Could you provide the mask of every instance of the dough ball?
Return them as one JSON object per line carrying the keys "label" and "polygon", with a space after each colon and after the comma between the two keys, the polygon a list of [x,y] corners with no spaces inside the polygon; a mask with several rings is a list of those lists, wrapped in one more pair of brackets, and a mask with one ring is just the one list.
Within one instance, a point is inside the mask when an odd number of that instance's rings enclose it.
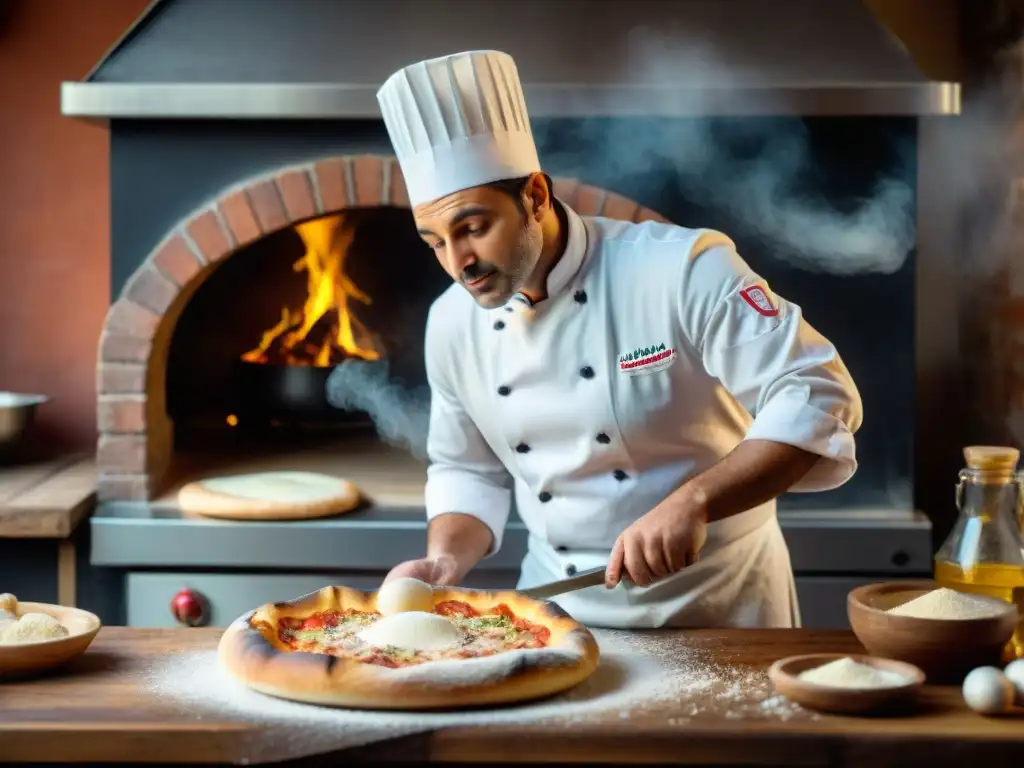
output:
{"label": "dough ball", "polygon": [[459,628],[448,619],[437,614],[425,612],[409,611],[386,616],[358,634],[360,639],[372,646],[380,648],[392,646],[406,650],[419,651],[435,650],[453,646],[462,641],[463,635]]}
{"label": "dough ball", "polygon": [[38,613],[28,613],[23,615],[14,623],[8,625],[0,638],[0,643],[7,644],[14,644],[36,642],[66,637],[70,634],[67,629],[54,618],[46,614]]}
{"label": "dough ball", "polygon": [[433,589],[429,584],[410,577],[403,577],[388,582],[382,585],[377,595],[377,611],[384,616],[388,616],[410,611],[431,612],[434,607]]}
{"label": "dough ball", "polygon": [[8,593],[0,594],[0,614],[5,613],[16,616],[18,603],[17,598],[12,594]]}
{"label": "dough ball", "polygon": [[1015,688],[1016,696],[1016,703],[1020,706],[1024,706],[1024,659],[1018,659],[1009,663],[1002,672]]}
{"label": "dough ball", "polygon": [[995,667],[987,666],[974,669],[966,677],[963,682],[962,691],[965,703],[974,711],[984,714],[998,714],[1007,711],[1012,705],[1014,698],[1014,688],[1002,671]]}

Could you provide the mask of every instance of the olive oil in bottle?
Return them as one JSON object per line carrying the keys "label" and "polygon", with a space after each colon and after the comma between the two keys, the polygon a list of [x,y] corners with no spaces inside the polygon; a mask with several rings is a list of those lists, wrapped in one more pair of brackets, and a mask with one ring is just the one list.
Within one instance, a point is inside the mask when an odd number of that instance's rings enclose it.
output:
{"label": "olive oil in bottle", "polygon": [[956,492],[956,500],[959,516],[951,532],[935,557],[935,579],[938,586],[997,598],[1017,605],[1019,617],[1017,629],[1004,654],[1007,660],[1024,657],[1024,538],[1021,534],[1020,513],[1024,476],[1016,470],[1020,451],[1010,447],[973,446],[963,449],[967,467],[960,471]]}

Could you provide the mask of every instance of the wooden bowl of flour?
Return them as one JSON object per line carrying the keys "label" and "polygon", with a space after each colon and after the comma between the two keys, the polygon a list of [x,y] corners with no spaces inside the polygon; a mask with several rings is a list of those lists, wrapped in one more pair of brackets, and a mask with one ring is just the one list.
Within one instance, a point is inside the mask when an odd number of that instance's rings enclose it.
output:
{"label": "wooden bowl of flour", "polygon": [[42,613],[53,617],[69,631],[68,636],[52,639],[11,644],[0,644],[0,681],[10,677],[20,677],[52,670],[65,664],[85,652],[101,628],[100,618],[85,610],[52,604],[19,601],[16,610],[16,616],[32,613]]}
{"label": "wooden bowl of flour", "polygon": [[[955,599],[943,601],[944,605],[921,606],[916,615],[901,615],[890,611],[930,595],[939,589],[934,581],[878,582],[856,588],[849,593],[847,603],[848,618],[854,633],[870,654],[914,664],[924,671],[930,683],[960,683],[970,670],[979,666],[1000,665],[1003,649],[1012,636],[1018,620],[1016,606],[989,597],[964,593],[942,594]],[[956,617],[959,610],[963,617]]]}
{"label": "wooden bowl of flour", "polygon": [[[806,708],[837,714],[863,714],[902,709],[912,704],[925,681],[925,674],[915,666],[894,660],[861,655],[852,655],[836,653],[817,653],[784,658],[775,662],[769,670],[769,676],[779,694]],[[849,665],[839,677],[850,675],[849,667],[873,672],[870,684],[855,679],[833,682],[803,678],[806,672],[837,664]]]}

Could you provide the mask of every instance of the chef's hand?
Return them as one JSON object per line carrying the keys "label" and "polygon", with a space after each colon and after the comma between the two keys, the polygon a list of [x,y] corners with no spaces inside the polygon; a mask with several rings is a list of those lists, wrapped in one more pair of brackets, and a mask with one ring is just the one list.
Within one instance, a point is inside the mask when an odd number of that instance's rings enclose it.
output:
{"label": "chef's hand", "polygon": [[454,586],[459,583],[461,575],[459,565],[455,557],[451,555],[440,555],[441,556],[406,561],[394,567],[384,579],[384,583],[396,578],[407,577],[413,578],[435,586]]}
{"label": "chef's hand", "polygon": [[613,589],[625,576],[636,586],[643,587],[675,573],[696,562],[706,538],[707,517],[704,508],[699,504],[670,496],[622,532],[615,542],[606,571],[606,586]]}

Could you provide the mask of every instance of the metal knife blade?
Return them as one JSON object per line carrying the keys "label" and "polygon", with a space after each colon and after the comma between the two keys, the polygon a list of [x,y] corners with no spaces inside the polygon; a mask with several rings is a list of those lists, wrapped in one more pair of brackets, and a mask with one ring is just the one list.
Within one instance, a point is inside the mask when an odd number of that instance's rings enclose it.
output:
{"label": "metal knife blade", "polygon": [[556,581],[522,590],[519,593],[533,599],[544,599],[576,590],[604,584],[606,567],[598,567],[583,571],[570,578]]}

